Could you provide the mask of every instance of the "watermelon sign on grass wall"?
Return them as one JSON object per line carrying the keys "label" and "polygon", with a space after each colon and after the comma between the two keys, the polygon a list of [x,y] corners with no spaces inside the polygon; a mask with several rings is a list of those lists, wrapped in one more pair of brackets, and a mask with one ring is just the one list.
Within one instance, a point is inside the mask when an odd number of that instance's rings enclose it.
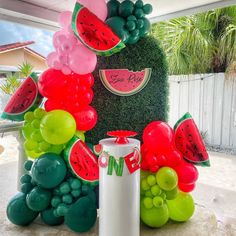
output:
{"label": "watermelon sign on grass wall", "polygon": [[111,92],[116,95],[123,96],[128,96],[133,95],[137,93],[143,89],[147,84],[148,83],[151,76],[151,73],[152,69],[150,68],[145,68],[144,70],[135,72],[127,69],[112,69],[100,70],[99,73],[100,78],[104,86]]}

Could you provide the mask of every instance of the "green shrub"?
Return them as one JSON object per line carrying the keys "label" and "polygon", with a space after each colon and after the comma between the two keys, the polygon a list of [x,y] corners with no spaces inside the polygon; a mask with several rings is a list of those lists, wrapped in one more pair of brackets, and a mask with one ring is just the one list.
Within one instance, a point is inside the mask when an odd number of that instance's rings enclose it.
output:
{"label": "green shrub", "polygon": [[[140,139],[145,126],[152,121],[157,120],[167,121],[168,103],[168,88],[167,65],[166,58],[163,51],[160,47],[158,42],[153,36],[149,36],[142,39],[135,45],[129,45],[119,53],[109,57],[99,57],[96,71],[95,72],[94,98],[92,104],[98,112],[98,122],[95,128],[87,133],[87,142],[96,143],[101,139],[107,137],[106,135],[107,131],[121,129],[132,130],[138,132],[139,136],[136,137]],[[118,96],[113,94],[106,89],[101,82],[99,76],[99,69],[127,69],[135,71],[142,70],[145,68],[152,68],[152,72],[150,80],[144,89],[135,95],[124,97]]]}

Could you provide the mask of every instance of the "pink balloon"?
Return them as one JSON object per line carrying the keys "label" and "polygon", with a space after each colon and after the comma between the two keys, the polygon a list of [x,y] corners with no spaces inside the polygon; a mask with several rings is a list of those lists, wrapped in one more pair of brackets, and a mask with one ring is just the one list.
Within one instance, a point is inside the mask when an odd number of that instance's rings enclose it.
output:
{"label": "pink balloon", "polygon": [[86,74],[93,72],[96,66],[97,62],[97,58],[96,54],[91,51],[84,46],[82,45],[78,45],[69,55],[69,65],[71,70],[76,73],[81,75]]}
{"label": "pink balloon", "polygon": [[58,57],[58,54],[55,52],[53,52],[48,55],[46,60],[49,67],[57,70],[61,70],[62,66],[63,66]]}
{"label": "pink balloon", "polygon": [[63,74],[67,75],[71,74],[71,70],[68,66],[64,65],[63,64],[61,71],[62,69]]}
{"label": "pink balloon", "polygon": [[55,49],[56,49],[61,46],[61,44],[67,41],[67,39],[65,31],[61,30],[59,32],[58,30],[55,34],[54,32],[53,39],[53,45]]}
{"label": "pink balloon", "polygon": [[107,6],[105,0],[96,0],[96,4],[94,1],[90,0],[77,0],[77,2],[78,2],[89,9],[92,12],[99,18],[103,21],[105,21],[107,17]]}
{"label": "pink balloon", "polygon": [[70,11],[64,11],[62,12],[61,12],[58,18],[59,25],[63,28],[65,28],[69,25],[71,24],[72,16],[72,12]]}

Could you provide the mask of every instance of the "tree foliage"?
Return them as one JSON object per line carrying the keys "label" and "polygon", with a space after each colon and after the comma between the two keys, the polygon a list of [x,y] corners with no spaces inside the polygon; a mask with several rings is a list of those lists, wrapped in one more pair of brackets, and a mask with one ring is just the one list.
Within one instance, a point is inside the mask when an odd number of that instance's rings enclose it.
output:
{"label": "tree foliage", "polygon": [[231,72],[235,69],[236,65],[236,6],[212,10],[207,12],[179,18],[168,21],[155,24],[152,30],[152,34],[161,41],[165,52],[166,52],[169,65],[170,74],[182,74],[218,72]]}

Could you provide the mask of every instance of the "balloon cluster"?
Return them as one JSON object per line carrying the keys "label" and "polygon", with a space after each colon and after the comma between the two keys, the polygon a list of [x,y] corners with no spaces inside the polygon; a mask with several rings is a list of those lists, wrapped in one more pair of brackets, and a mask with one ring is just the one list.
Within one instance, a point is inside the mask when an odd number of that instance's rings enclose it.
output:
{"label": "balloon cluster", "polygon": [[56,110],[48,112],[40,108],[36,108],[33,112],[27,112],[24,117],[25,121],[24,125],[22,129],[22,133],[25,139],[24,148],[28,157],[34,158],[38,157],[44,153],[49,152],[60,154],[65,147],[65,144],[72,138],[76,131],[76,123],[74,119],[71,114],[65,111],[61,110]]}
{"label": "balloon cluster", "polygon": [[[176,172],[172,168],[166,167],[161,167],[156,174],[143,173],[143,177],[141,179],[141,218],[144,223],[151,227],[161,227],[167,222],[169,218],[176,221],[180,222],[188,220],[192,216],[194,212],[194,203],[192,197],[188,193],[184,193],[178,190],[178,178]],[[175,204],[177,198],[179,203]],[[184,206],[184,210],[182,209]]]}
{"label": "balloon cluster", "polygon": [[141,166],[142,169],[147,171],[148,170],[155,173],[160,169],[158,168],[166,166],[173,168],[176,172],[178,176],[178,186],[182,191],[189,192],[193,190],[198,177],[198,171],[194,165],[185,161],[182,154],[175,146],[175,138],[173,129],[165,122],[158,121],[154,121],[147,125],[143,133],[143,140],[144,142],[141,148],[142,156],[143,158]]}
{"label": "balloon cluster", "polygon": [[97,62],[97,57],[95,53],[85,47],[76,37],[73,32],[71,28],[72,12],[68,11],[60,13],[59,19],[59,23],[62,29],[56,32],[53,36],[53,44],[55,51],[50,53],[47,57],[47,63],[49,67],[57,70],[61,70],[65,75],[69,75],[73,72],[79,74],[87,74],[93,72],[96,66]]}
{"label": "balloon cluster", "polygon": [[126,0],[120,3],[119,1],[115,0],[111,0],[107,3],[108,9],[108,17],[106,22],[113,30],[122,40],[126,44],[133,44],[137,43],[140,38],[144,36],[150,31],[151,25],[149,20],[144,16],[152,12],[152,8],[151,4],[144,4],[142,0],[137,0],[134,4],[131,0]]}
{"label": "balloon cluster", "polygon": [[40,214],[43,222],[49,225],[58,225],[64,223],[71,229],[77,232],[84,232],[90,229],[95,224],[97,215],[97,190],[90,186],[83,184],[80,180],[68,175],[68,170],[64,161],[59,155],[51,153],[42,154],[35,162],[27,161],[24,166],[25,170],[29,172],[20,178],[21,184],[21,193],[16,195],[9,203],[7,207],[7,215],[9,220],[14,224],[23,226],[28,225],[33,222],[36,217]]}
{"label": "balloon cluster", "polygon": [[64,147],[64,145],[54,145],[44,140],[40,131],[40,124],[44,116],[47,114],[46,111],[40,108],[36,108],[33,113],[32,111],[26,113],[24,117],[25,122],[22,129],[22,133],[25,140],[24,145],[25,153],[26,151],[27,156],[32,158],[36,158],[46,152],[52,152],[58,154],[60,154]]}
{"label": "balloon cluster", "polygon": [[57,109],[65,110],[71,114],[74,118],[76,122],[77,130],[87,131],[91,129],[96,125],[97,119],[97,114],[95,109],[88,105],[92,102],[93,94],[92,87],[94,83],[94,79],[92,74],[88,74],[84,75],[75,74],[65,75],[59,70],[52,69],[48,69],[42,73],[38,82],[39,91],[44,97],[49,99],[45,103],[45,107],[46,111],[51,111]]}

